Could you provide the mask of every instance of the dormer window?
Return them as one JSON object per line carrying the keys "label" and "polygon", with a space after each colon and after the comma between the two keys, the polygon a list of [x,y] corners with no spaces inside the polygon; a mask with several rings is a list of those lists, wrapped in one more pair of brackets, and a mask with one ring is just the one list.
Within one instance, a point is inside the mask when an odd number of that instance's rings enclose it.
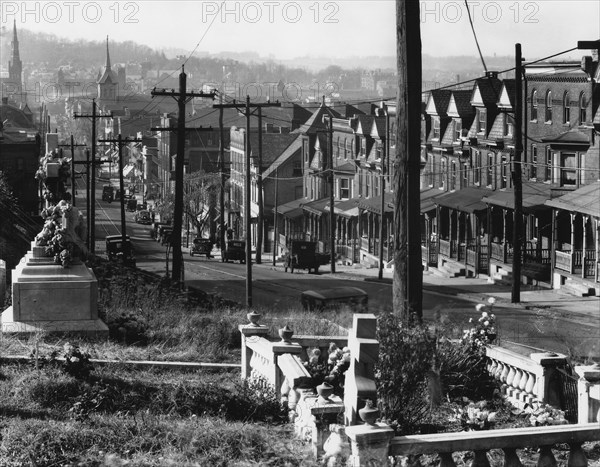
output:
{"label": "dormer window", "polygon": [[504,128],[504,136],[507,137],[512,137],[513,135],[513,123],[510,116],[508,114],[504,114],[503,118]]}
{"label": "dormer window", "polygon": [[486,133],[487,123],[487,114],[486,109],[478,109],[477,112],[477,133],[479,134],[483,133],[484,134]]}
{"label": "dormer window", "polygon": [[439,141],[440,135],[440,131],[441,133],[440,126],[440,122],[439,118],[434,118],[433,121],[433,139],[438,139]]}
{"label": "dormer window", "polygon": [[537,121],[538,117],[538,104],[537,91],[533,89],[531,97],[531,120],[533,121]]}
{"label": "dormer window", "polygon": [[455,120],[454,123],[454,140],[459,142],[462,136],[462,124],[461,120]]}
{"label": "dormer window", "polygon": [[545,101],[545,122],[547,123],[551,123],[552,121],[552,95],[551,91],[547,91]]}

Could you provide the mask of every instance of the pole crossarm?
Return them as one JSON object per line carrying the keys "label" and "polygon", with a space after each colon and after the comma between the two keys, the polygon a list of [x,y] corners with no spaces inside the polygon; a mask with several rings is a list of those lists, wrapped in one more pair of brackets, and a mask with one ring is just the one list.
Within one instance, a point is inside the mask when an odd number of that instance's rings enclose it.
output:
{"label": "pole crossarm", "polygon": [[165,89],[157,90],[155,87],[151,92],[151,97],[160,96],[167,96],[172,97],[179,102],[182,100],[186,103],[195,98],[210,98],[214,99],[216,95],[215,92],[206,93],[202,92],[184,92],[186,93],[177,92],[173,89],[168,91]]}
{"label": "pole crossarm", "polygon": [[[208,127],[203,127],[201,126],[196,128],[192,127],[189,127],[185,128],[186,133],[188,130],[189,132],[193,131],[204,132],[211,132],[214,130],[212,126]],[[149,129],[151,130],[149,131],[178,131],[180,130],[176,127],[153,127]]]}

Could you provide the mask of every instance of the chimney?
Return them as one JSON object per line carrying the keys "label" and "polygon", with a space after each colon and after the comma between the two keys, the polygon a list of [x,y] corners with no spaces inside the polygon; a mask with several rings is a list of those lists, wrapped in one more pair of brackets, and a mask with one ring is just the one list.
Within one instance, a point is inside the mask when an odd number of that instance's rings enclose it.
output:
{"label": "chimney", "polygon": [[489,71],[487,72],[486,73],[486,77],[489,78],[498,78],[498,72],[496,71]]}

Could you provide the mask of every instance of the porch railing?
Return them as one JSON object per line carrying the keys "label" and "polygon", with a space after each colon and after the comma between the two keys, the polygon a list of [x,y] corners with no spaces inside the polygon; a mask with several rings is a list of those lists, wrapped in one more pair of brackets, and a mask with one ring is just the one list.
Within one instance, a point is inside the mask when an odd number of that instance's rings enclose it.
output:
{"label": "porch railing", "polygon": [[511,263],[513,258],[513,250],[512,246],[506,243],[501,243],[491,242],[491,259],[507,264]]}
{"label": "porch railing", "polygon": [[570,250],[565,251],[561,251],[557,250],[555,253],[555,265],[554,263],[555,268],[565,271],[572,274],[573,272],[573,256]]}

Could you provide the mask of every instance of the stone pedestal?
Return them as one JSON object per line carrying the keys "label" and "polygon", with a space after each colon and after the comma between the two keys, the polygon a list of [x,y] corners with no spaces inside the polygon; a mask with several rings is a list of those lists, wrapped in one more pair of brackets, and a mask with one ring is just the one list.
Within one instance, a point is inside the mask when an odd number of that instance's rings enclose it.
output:
{"label": "stone pedestal", "polygon": [[98,318],[97,309],[98,283],[93,272],[82,263],[74,264],[67,268],[54,264],[53,259],[44,256],[44,247],[39,247],[32,244],[32,248],[13,271],[12,278],[12,305],[2,313],[2,333],[22,333],[47,332],[89,334],[99,337],[108,337],[108,327]]}
{"label": "stone pedestal", "polygon": [[346,433],[350,441],[352,454],[347,465],[351,467],[359,467],[375,465],[386,465],[388,460],[389,450],[389,444],[394,435],[393,429],[383,423],[379,423],[374,425],[357,425],[346,427]]}

